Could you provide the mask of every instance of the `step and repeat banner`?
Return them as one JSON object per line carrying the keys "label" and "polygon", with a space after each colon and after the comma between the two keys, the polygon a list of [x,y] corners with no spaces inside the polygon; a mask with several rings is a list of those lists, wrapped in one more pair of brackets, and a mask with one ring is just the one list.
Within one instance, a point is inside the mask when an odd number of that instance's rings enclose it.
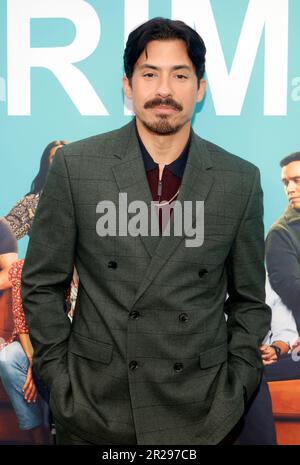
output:
{"label": "step and repeat banner", "polygon": [[[193,128],[202,137],[255,164],[260,168],[264,197],[265,233],[288,205],[282,183],[279,162],[284,156],[300,150],[299,129],[300,105],[300,65],[299,44],[300,0],[110,0],[0,0],[0,215],[11,218],[17,243],[18,260],[25,258],[29,232],[43,182],[56,146],[115,129],[129,122],[132,117],[132,110],[122,91],[123,51],[129,32],[144,21],[157,16],[182,20],[197,30],[204,40],[207,48],[206,78],[207,88],[205,99],[197,106],[193,120]],[[26,426],[8,412],[11,406],[9,392],[2,386],[0,417],[0,441],[17,442],[21,438],[34,442],[33,436],[25,438]],[[29,194],[28,203],[24,204],[25,194]]]}

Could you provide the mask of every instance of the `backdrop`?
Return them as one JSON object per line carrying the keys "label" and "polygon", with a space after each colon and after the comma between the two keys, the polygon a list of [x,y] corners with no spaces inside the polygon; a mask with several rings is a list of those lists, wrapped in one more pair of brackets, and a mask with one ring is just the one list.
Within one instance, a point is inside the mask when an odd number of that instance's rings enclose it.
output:
{"label": "backdrop", "polygon": [[[129,104],[124,99],[121,83],[123,71],[123,50],[129,32],[137,25],[152,17],[159,16],[184,20],[201,34],[207,46],[207,92],[204,102],[197,107],[192,125],[199,135],[252,162],[260,168],[264,195],[266,232],[288,204],[280,180],[279,160],[289,153],[299,150],[300,78],[299,45],[300,0],[37,0],[0,0],[0,152],[1,156],[0,197],[0,216],[6,215],[13,205],[30,190],[31,183],[38,171],[42,152],[48,143],[56,139],[66,139],[70,142],[117,128],[127,123],[132,117]],[[28,238],[18,241],[20,259],[25,256]]]}
{"label": "backdrop", "polygon": [[[127,123],[132,116],[124,103],[121,82],[123,70],[122,58],[125,41],[130,30],[148,18],[162,16],[185,20],[202,35],[207,45],[207,94],[203,105],[197,109],[192,125],[199,135],[258,165],[261,171],[265,200],[265,221],[266,231],[286,206],[286,200],[280,181],[279,161],[284,155],[300,149],[299,138],[300,91],[299,37],[300,0],[110,0],[0,0],[0,148],[1,158],[0,215],[5,215],[15,202],[29,191],[31,182],[38,171],[41,154],[47,143],[57,138],[73,141],[112,129]],[[25,256],[28,238],[19,241],[19,257]]]}

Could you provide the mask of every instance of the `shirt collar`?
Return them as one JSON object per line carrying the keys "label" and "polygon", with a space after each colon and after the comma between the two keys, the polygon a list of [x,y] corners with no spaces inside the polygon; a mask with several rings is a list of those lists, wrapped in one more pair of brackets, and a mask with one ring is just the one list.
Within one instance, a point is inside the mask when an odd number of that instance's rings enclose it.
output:
{"label": "shirt collar", "polygon": [[[188,156],[190,146],[191,138],[191,130],[190,132],[189,138],[184,148],[179,157],[169,164],[164,166],[169,170],[175,175],[180,178],[182,178],[183,174],[186,164]],[[158,163],[155,162],[152,157],[147,150],[142,141],[138,133],[138,131],[135,124],[136,132],[140,147],[145,167],[146,171],[150,171],[159,167]]]}

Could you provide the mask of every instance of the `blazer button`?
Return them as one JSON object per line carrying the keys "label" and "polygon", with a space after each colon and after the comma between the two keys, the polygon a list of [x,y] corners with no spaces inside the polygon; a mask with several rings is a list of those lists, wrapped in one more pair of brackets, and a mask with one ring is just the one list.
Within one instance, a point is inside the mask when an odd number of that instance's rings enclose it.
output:
{"label": "blazer button", "polygon": [[138,368],[138,364],[137,361],[134,360],[129,363],[129,368],[132,370],[134,370]]}
{"label": "blazer button", "polygon": [[179,315],[179,320],[183,322],[189,321],[188,320],[188,315],[185,313],[183,313]]}
{"label": "blazer button", "polygon": [[108,268],[111,268],[116,269],[118,265],[116,261],[109,261],[108,264]]}
{"label": "blazer button", "polygon": [[202,277],[208,274],[208,270],[206,269],[200,269],[198,273],[199,277]]}
{"label": "blazer button", "polygon": [[178,362],[179,363],[175,363],[173,368],[175,368],[173,369],[177,372],[181,372],[183,369],[183,364]]}
{"label": "blazer button", "polygon": [[131,311],[129,315],[130,318],[133,319],[138,319],[140,317],[140,313],[137,311]]}

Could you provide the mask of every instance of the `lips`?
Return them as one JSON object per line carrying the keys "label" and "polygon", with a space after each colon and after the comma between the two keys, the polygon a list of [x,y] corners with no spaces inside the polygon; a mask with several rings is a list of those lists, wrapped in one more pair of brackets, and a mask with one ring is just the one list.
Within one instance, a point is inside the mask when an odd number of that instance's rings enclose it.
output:
{"label": "lips", "polygon": [[156,105],[158,106],[154,106],[153,109],[157,109],[166,110],[178,111],[177,109],[172,106],[164,105]]}

